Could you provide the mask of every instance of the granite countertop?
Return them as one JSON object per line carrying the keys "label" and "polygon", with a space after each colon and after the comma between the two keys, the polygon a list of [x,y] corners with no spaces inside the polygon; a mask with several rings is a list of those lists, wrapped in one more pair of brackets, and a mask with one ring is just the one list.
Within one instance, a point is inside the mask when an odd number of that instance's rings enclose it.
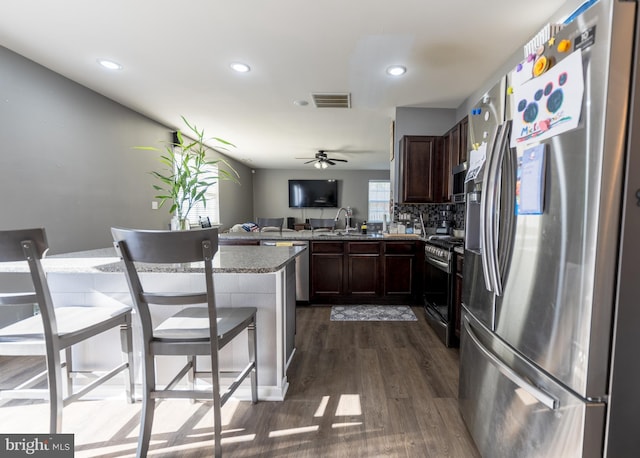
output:
{"label": "granite countertop", "polygon": [[413,234],[362,234],[359,232],[351,232],[347,234],[340,230],[334,232],[330,231],[318,231],[304,230],[300,231],[284,230],[282,232],[276,231],[254,232],[234,232],[220,233],[218,238],[229,240],[253,240],[258,241],[262,240],[277,241],[323,241],[366,240],[423,240],[420,236]]}
{"label": "granite countertop", "polygon": [[464,255],[464,246],[457,246],[454,248],[454,252],[457,254]]}
{"label": "granite countertop", "polygon": [[[266,273],[275,272],[281,269],[307,248],[303,246],[281,247],[249,246],[220,246],[213,260],[213,267],[214,273]],[[121,262],[114,248],[104,248],[92,250],[54,255],[44,258],[42,262],[45,272],[58,273],[113,273],[122,272]],[[161,265],[140,264],[140,272],[172,272],[199,273],[204,271],[204,263],[190,263],[186,264]],[[0,272],[28,272],[27,262],[16,262],[2,264]]]}

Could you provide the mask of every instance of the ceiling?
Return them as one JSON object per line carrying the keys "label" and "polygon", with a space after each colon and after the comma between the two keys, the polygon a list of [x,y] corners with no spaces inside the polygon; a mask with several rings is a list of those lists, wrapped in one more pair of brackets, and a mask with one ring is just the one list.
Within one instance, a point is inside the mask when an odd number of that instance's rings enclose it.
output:
{"label": "ceiling", "polygon": [[[390,126],[397,107],[456,108],[545,24],[546,20],[563,4],[562,0],[461,0],[436,1],[420,0],[272,0],[268,1],[166,0],[112,0],[100,2],[81,0],[4,0],[0,24],[0,44],[42,65],[170,127],[183,128],[181,115],[205,130],[206,136],[218,136],[236,144],[227,154],[253,168],[312,168],[296,157],[313,157],[318,150],[337,151],[328,155],[350,161],[332,166],[341,169],[389,169]],[[311,93],[350,93],[351,109],[315,108]],[[96,64],[99,58],[110,58],[124,67],[111,72]],[[387,76],[386,67],[395,64],[406,66],[408,72],[400,77]],[[242,75],[231,70],[231,62],[245,62],[252,70]],[[308,101],[308,106],[297,106],[295,101]]]}

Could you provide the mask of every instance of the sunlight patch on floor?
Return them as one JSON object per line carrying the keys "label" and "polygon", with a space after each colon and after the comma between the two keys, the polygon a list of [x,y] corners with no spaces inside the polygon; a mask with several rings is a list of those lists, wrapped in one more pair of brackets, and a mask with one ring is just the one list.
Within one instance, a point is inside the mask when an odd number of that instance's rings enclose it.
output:
{"label": "sunlight patch on floor", "polygon": [[315,413],[314,412],[314,417],[320,417],[324,416],[330,397],[331,396],[323,396],[317,409]]}
{"label": "sunlight patch on floor", "polygon": [[345,423],[333,423],[331,426],[333,429],[344,428],[355,426],[361,426],[364,424],[361,422],[347,422]]}
{"label": "sunlight patch on floor", "polygon": [[362,415],[362,410],[360,400],[360,396],[356,394],[342,394],[339,399],[335,414],[337,416],[357,416]]}
{"label": "sunlight patch on floor", "polygon": [[272,438],[281,437],[285,436],[315,432],[319,430],[319,425],[310,426],[295,428],[293,428],[269,432],[268,438]]}

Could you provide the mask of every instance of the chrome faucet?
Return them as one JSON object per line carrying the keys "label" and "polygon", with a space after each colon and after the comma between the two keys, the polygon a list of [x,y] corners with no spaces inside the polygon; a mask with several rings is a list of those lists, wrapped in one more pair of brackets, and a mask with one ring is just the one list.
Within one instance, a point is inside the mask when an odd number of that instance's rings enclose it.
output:
{"label": "chrome faucet", "polygon": [[335,222],[339,221],[340,216],[343,211],[344,211],[345,215],[345,231],[348,232],[355,229],[351,227],[351,223],[352,211],[351,207],[340,207],[335,218]]}

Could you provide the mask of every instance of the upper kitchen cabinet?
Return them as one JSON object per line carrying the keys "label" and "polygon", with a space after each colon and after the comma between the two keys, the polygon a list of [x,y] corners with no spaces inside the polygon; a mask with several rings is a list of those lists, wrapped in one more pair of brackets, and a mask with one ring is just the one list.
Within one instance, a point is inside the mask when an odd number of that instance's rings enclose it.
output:
{"label": "upper kitchen cabinet", "polygon": [[452,171],[456,165],[466,162],[467,158],[468,142],[468,118],[466,117],[443,135],[443,152],[441,161],[438,167],[442,175],[441,181],[443,185],[442,189],[444,192],[440,200],[442,202],[448,202],[452,201],[453,191]]}
{"label": "upper kitchen cabinet", "polygon": [[400,193],[400,203],[429,203],[440,202],[443,194],[443,176],[441,172],[442,154],[442,137],[434,136],[403,136],[400,142],[400,181],[399,185]]}
{"label": "upper kitchen cabinet", "polygon": [[466,162],[469,149],[468,140],[468,117],[464,117],[458,124],[459,128],[459,149],[458,162],[453,164],[454,165]]}

